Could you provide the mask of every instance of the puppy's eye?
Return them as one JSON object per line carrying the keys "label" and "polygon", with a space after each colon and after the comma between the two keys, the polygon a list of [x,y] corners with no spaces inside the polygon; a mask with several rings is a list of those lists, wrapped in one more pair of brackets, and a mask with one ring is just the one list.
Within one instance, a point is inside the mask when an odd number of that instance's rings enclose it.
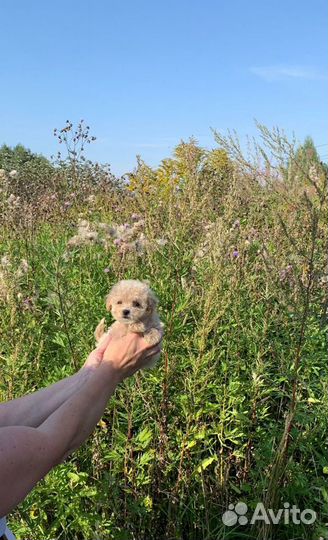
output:
{"label": "puppy's eye", "polygon": [[142,306],[141,305],[138,301],[133,301],[133,306],[138,308]]}
{"label": "puppy's eye", "polygon": [[122,301],[117,301],[117,304],[122,304]]}

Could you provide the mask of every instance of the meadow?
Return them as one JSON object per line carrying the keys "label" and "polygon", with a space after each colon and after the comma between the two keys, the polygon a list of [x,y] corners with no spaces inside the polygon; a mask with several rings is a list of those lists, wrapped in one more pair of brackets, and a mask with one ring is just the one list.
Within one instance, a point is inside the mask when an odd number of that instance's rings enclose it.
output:
{"label": "meadow", "polygon": [[[160,300],[160,315],[166,326],[161,360],[154,370],[144,371],[121,384],[88,443],[46,477],[8,519],[17,539],[206,540],[233,539],[286,540],[327,538],[327,399],[327,166],[320,162],[310,141],[299,147],[279,130],[259,126],[259,141],[246,156],[233,133],[226,136],[214,133],[213,150],[203,150],[194,139],[179,143],[172,156],[153,169],[139,158],[136,169],[122,180],[114,177],[108,166],[92,163],[84,157],[88,143],[93,139],[83,123],[75,128],[70,122],[54,133],[65,150],[52,164],[40,158],[16,165],[3,162],[0,177],[0,367],[0,400],[9,400],[45,386],[77,371],[94,345],[93,330],[105,314],[104,297],[116,280],[128,278],[148,279]],[[261,500],[267,508],[280,509],[285,501],[302,509],[314,509],[318,519],[311,525],[293,523],[273,525],[264,523],[223,525],[222,516],[229,506],[243,501],[251,512]]]}

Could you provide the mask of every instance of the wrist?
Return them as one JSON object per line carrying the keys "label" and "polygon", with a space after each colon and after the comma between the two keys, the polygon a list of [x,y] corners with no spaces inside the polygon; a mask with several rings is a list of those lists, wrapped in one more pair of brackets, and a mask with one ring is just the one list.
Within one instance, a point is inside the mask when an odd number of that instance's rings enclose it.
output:
{"label": "wrist", "polygon": [[81,384],[82,383],[83,383],[93,376],[93,374],[97,371],[98,367],[99,366],[87,365],[83,365],[79,370],[77,373],[78,378]]}
{"label": "wrist", "polygon": [[107,381],[113,383],[117,385],[125,378],[124,375],[123,370],[117,367],[111,362],[107,361],[108,362],[102,362],[96,370],[94,368],[93,372],[97,371],[97,374],[102,377]]}

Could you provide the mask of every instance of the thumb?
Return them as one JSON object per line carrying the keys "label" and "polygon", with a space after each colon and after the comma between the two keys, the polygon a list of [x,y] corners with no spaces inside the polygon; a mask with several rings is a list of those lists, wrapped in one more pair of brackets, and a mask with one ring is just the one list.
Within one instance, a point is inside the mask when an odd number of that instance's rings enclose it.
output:
{"label": "thumb", "polygon": [[113,337],[109,334],[108,334],[104,336],[100,343],[96,348],[97,353],[102,357],[108,345],[112,338]]}

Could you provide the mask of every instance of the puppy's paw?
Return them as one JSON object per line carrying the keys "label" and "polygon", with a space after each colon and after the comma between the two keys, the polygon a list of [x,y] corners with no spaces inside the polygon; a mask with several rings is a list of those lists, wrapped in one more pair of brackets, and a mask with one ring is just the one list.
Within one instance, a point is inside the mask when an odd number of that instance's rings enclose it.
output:
{"label": "puppy's paw", "polygon": [[129,331],[136,333],[144,333],[145,331],[145,326],[143,322],[136,322],[138,323],[133,323],[129,325]]}
{"label": "puppy's paw", "polygon": [[105,318],[103,318],[99,323],[96,328],[94,334],[95,340],[96,338],[96,343],[98,343],[104,334],[105,332],[106,327],[105,322]]}
{"label": "puppy's paw", "polygon": [[150,345],[154,345],[160,342],[162,336],[161,335],[160,331],[156,328],[152,328],[144,334],[144,338],[147,342]]}

